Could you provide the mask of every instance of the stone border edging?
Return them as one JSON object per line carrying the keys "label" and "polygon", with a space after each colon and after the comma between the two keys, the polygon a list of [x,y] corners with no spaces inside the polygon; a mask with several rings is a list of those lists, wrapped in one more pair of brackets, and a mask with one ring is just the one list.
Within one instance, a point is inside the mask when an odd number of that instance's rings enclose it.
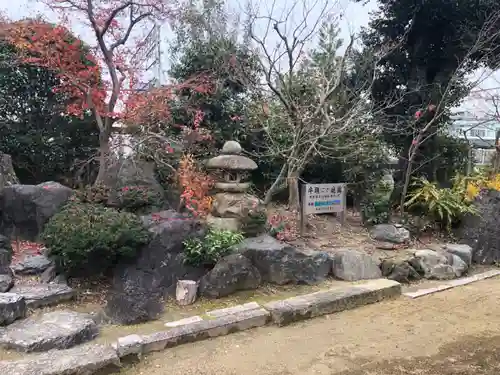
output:
{"label": "stone border edging", "polygon": [[409,292],[403,293],[403,295],[412,299],[418,298],[424,296],[446,290],[454,288],[454,287],[466,285],[475,282],[483,280],[497,276],[500,276],[500,270],[492,270],[479,274],[460,279],[451,280],[445,284],[436,287],[423,289],[418,290],[414,292]]}
{"label": "stone border edging", "polygon": [[[109,366],[119,366],[121,358],[131,355],[141,355],[174,347],[179,345],[203,340],[267,325],[271,322],[279,326],[283,326],[298,321],[333,313],[351,309],[401,295],[401,284],[387,279],[375,279],[365,283],[327,290],[268,303],[262,306],[255,302],[207,312],[201,317],[192,317],[169,323],[172,328],[146,335],[133,334],[121,337],[111,346],[88,344],[64,350],[54,350],[17,361],[9,361],[0,362],[0,374],[19,375],[89,375]],[[175,325],[184,320],[187,324]]]}

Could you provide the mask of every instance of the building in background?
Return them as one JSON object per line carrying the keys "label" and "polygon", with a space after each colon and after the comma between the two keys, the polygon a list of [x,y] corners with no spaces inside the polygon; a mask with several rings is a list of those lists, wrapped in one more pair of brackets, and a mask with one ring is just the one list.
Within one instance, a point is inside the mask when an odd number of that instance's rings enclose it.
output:
{"label": "building in background", "polygon": [[465,140],[472,146],[472,154],[474,163],[481,165],[489,164],[495,152],[495,145],[496,133],[500,128],[500,121],[491,117],[476,116],[473,112],[465,111],[456,111],[451,117],[453,122],[450,128],[451,135]]}

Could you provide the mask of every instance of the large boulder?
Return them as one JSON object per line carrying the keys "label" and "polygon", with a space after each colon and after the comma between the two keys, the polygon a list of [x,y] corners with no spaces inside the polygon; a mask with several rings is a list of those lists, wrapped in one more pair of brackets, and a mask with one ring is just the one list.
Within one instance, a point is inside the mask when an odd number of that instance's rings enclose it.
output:
{"label": "large boulder", "polygon": [[333,275],[337,278],[348,281],[355,281],[367,279],[375,279],[383,277],[381,271],[376,261],[370,255],[353,250],[345,249],[340,251],[333,253],[332,257],[333,261]]}
{"label": "large boulder", "polygon": [[61,208],[69,199],[73,193],[72,189],[55,182],[48,182],[37,185],[13,185],[5,187],[0,195],[0,211],[1,215],[0,224],[0,231],[9,237],[15,235],[27,240],[36,241],[38,236],[43,230],[44,226],[51,217],[58,212]]}
{"label": "large boulder", "polygon": [[388,279],[396,281],[402,283],[409,283],[412,281],[419,281],[422,277],[413,267],[410,263],[414,257],[415,250],[403,250],[397,252],[392,257],[382,260],[380,267],[382,272],[382,276],[387,277]]}
{"label": "large boulder", "polygon": [[6,154],[0,153],[0,191],[7,186],[15,185],[19,184],[19,180],[17,176],[13,167],[12,162],[11,156]]}
{"label": "large boulder", "polygon": [[52,261],[43,254],[26,254],[20,259],[12,263],[12,268],[16,274],[27,275],[38,275],[43,273],[47,269],[53,265]]}
{"label": "large boulder", "polygon": [[[112,192],[116,192],[128,188],[139,188],[147,190],[151,194],[157,197],[157,201],[148,207],[142,208],[148,212],[153,212],[162,210],[165,205],[165,192],[163,188],[156,178],[155,167],[154,163],[142,160],[138,160],[127,158],[111,166],[108,170],[107,178],[103,183],[112,188]],[[108,204],[119,207],[124,204],[120,197],[114,193],[111,194]]]}
{"label": "large boulder", "polygon": [[414,258],[410,260],[410,263],[416,271],[423,275],[424,278],[430,279],[447,280],[459,277],[466,273],[468,268],[466,263],[458,256],[450,253],[443,252],[426,249],[415,251]]}
{"label": "large boulder", "polygon": [[323,252],[304,250],[299,250],[287,244],[283,243],[268,235],[262,235],[258,237],[248,238],[241,243],[235,246],[233,250],[247,257],[259,271],[263,280],[269,282],[281,285],[289,283],[298,284],[313,284],[322,281],[327,277],[331,270],[332,264],[331,260],[327,254]]}
{"label": "large boulder", "polygon": [[410,232],[406,229],[404,227],[392,224],[378,224],[373,227],[370,232],[370,236],[375,240],[385,242],[400,244],[406,243],[410,241]]}
{"label": "large boulder", "polygon": [[154,214],[142,217],[143,223],[154,236],[148,245],[141,249],[135,261],[118,265],[114,272],[111,289],[107,297],[106,313],[110,319],[119,324],[134,324],[154,319],[162,312],[162,298],[167,295],[175,295],[176,284],[179,279],[186,279],[198,281],[206,272],[204,267],[197,268],[186,265],[183,250],[183,243],[186,239],[204,235],[203,229],[197,221],[173,211],[163,211]]}
{"label": "large boulder", "polygon": [[213,269],[201,279],[200,286],[200,294],[210,298],[220,298],[231,294],[239,290],[247,290],[256,289],[260,286],[262,279],[259,271],[254,267],[249,259],[240,254],[231,254],[218,261]]}
{"label": "large boulder", "polygon": [[24,297],[16,294],[10,293],[0,293],[0,326],[4,325],[8,325],[14,322],[15,320],[25,318],[27,311],[27,306]]}
{"label": "large boulder", "polygon": [[480,264],[496,264],[500,262],[500,217],[498,213],[500,212],[500,192],[493,190],[482,193],[474,202],[474,206],[477,210],[477,215],[469,215],[463,219],[456,237],[460,238],[462,243],[469,245],[472,249],[472,262]]}

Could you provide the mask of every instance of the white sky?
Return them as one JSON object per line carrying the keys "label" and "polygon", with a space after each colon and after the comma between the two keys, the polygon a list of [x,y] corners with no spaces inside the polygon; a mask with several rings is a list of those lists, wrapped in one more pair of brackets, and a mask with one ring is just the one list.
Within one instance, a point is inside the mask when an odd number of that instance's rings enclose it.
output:
{"label": "white sky", "polygon": [[[376,1],[371,0],[364,6],[359,3],[354,3],[349,0],[338,0],[339,4],[336,8],[336,13],[342,12],[343,14],[340,24],[341,30],[341,37],[347,39],[352,32],[358,32],[361,26],[366,26],[369,20],[369,12],[376,9]],[[40,3],[35,0],[0,0],[0,8],[10,19],[17,19],[43,14],[48,20],[55,21],[58,19]],[[500,95],[500,72],[496,72],[493,76],[483,80],[479,88],[473,96],[462,105],[462,108],[475,112],[484,112],[489,110],[489,106],[484,99],[491,94]],[[88,29],[77,22],[72,25],[72,30],[81,38],[92,45],[92,35]],[[166,70],[168,66],[167,46],[168,40],[168,28],[162,28],[162,35],[165,41],[162,47],[164,51],[162,58],[163,69]],[[241,9],[245,0],[229,0],[230,7]],[[276,0],[277,6],[287,6],[287,0]],[[261,0],[261,4],[269,3],[270,0]],[[301,11],[298,17],[302,16]],[[486,89],[490,91],[483,91]]]}

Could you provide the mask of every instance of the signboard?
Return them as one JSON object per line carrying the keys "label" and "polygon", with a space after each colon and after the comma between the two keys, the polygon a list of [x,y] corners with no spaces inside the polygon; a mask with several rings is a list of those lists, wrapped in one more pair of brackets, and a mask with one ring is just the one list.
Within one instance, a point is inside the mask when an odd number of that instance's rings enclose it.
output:
{"label": "signboard", "polygon": [[344,183],[335,183],[333,184],[307,184],[303,185],[303,214],[338,213],[343,213],[345,210],[347,188]]}

